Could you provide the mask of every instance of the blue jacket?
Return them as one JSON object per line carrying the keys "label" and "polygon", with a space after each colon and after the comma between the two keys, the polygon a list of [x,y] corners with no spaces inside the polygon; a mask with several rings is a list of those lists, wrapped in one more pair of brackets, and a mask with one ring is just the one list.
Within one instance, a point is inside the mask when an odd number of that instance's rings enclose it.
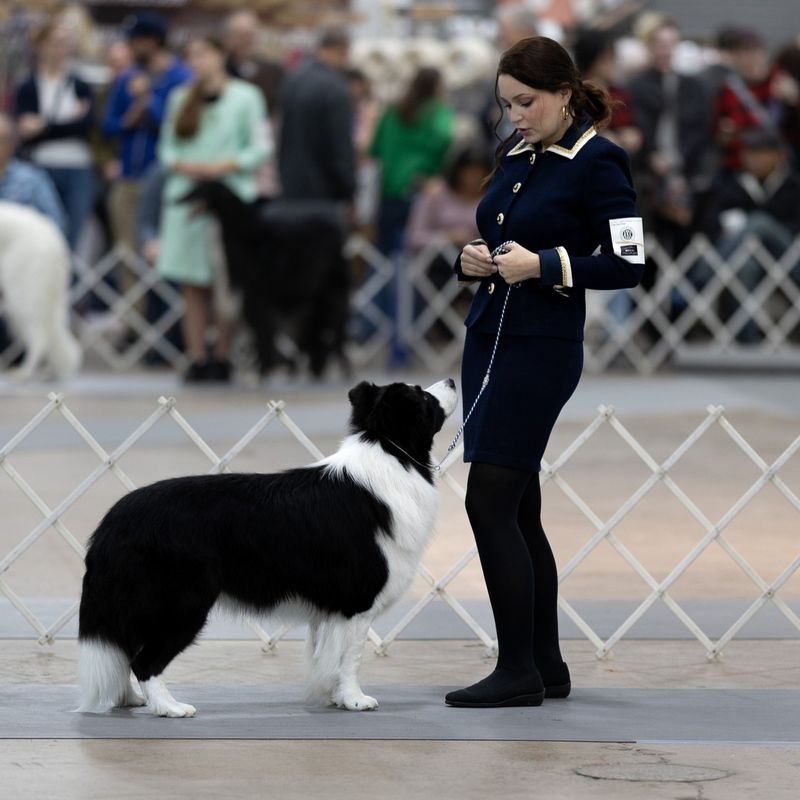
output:
{"label": "blue jacket", "polygon": [[165,116],[167,98],[172,90],[190,80],[192,74],[184,63],[175,57],[167,71],[151,76],[152,90],[144,123],[137,127],[127,129],[123,124],[123,119],[134,101],[127,88],[129,79],[140,71],[137,67],[127,71],[118,78],[111,89],[102,126],[105,137],[119,139],[122,176],[128,179],[140,179],[156,159],[156,149],[160,129]]}
{"label": "blue jacket", "polygon": [[[504,156],[476,213],[478,229],[490,250],[509,239],[540,255],[541,277],[524,281],[511,289],[502,333],[521,336],[547,336],[582,341],[585,318],[585,289],[615,289],[635,287],[641,280],[644,262],[642,222],[637,215],[628,158],[624,150],[599,135],[587,118],[571,127],[559,142],[543,150],[520,139]],[[494,335],[497,330],[507,285],[498,273],[481,280],[464,323],[469,328]],[[459,258],[454,268],[460,280],[478,280],[462,275]]]}

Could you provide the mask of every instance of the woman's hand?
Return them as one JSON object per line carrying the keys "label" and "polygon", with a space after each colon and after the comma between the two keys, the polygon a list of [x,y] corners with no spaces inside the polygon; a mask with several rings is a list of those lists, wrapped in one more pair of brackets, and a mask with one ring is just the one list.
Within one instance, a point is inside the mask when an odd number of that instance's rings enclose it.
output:
{"label": "woman's hand", "polygon": [[461,256],[461,270],[465,276],[481,278],[494,274],[498,269],[493,262],[488,247],[484,244],[479,244],[475,245],[469,244],[462,249]]}
{"label": "woman's hand", "polygon": [[538,254],[530,251],[515,242],[512,242],[506,245],[509,252],[495,256],[495,262],[502,278],[509,284],[515,284],[528,279],[540,277],[541,273],[540,260]]}
{"label": "woman's hand", "polygon": [[19,134],[22,139],[28,139],[36,137],[44,130],[47,125],[45,118],[38,114],[26,113],[21,115],[18,122],[18,130]]}

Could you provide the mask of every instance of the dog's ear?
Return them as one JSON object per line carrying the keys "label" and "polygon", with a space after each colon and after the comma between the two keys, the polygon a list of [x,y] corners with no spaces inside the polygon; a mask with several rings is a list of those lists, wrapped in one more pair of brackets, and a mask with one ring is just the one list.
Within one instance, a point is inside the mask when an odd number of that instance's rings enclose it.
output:
{"label": "dog's ear", "polygon": [[378,391],[378,387],[374,384],[367,381],[363,381],[350,390],[348,394],[348,398],[351,404],[355,408],[371,408]]}

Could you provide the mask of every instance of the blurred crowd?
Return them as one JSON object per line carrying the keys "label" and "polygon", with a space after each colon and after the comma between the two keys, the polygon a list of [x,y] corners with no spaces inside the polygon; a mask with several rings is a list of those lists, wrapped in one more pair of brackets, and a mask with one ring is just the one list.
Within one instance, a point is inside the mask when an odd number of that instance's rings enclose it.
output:
{"label": "blurred crowd", "polygon": [[[494,97],[494,72],[468,92],[450,90],[438,65],[421,65],[404,85],[381,91],[351,62],[351,38],[345,28],[320,29],[305,53],[266,58],[260,50],[264,29],[255,13],[237,10],[216,33],[171,35],[164,17],[146,11],[130,16],[101,53],[103,79],[77,57],[80,32],[70,20],[54,14],[28,33],[19,63],[27,66],[8,89],[0,119],[0,199],[31,205],[57,222],[73,250],[80,252],[89,220],[102,237],[102,251],[125,244],[182,293],[186,309],[181,327],[168,333],[185,351],[191,364],[186,377],[192,381],[230,380],[229,317],[216,311],[218,249],[209,245],[207,220],[179,201],[198,181],[221,181],[246,204],[270,198],[327,203],[341,209],[349,231],[358,230],[400,271],[407,256],[447,242],[457,248],[477,236],[475,210],[498,143],[513,134]],[[676,23],[651,11],[601,25],[560,31],[584,77],[604,86],[616,103],[612,123],[602,132],[630,153],[644,226],[676,258],[698,232],[705,234],[725,257],[750,236],[755,236],[774,257],[782,255],[800,233],[800,32],[788,30],[785,45],[773,53],[756,30],[725,25],[711,42],[687,44]],[[505,4],[497,14],[497,51],[527,36],[550,32],[527,6]],[[738,279],[750,290],[763,278],[763,268],[754,260],[743,264]],[[397,314],[398,294],[390,281],[375,300],[390,317]],[[709,281],[711,268],[699,260],[688,276],[698,290]],[[101,300],[88,294],[77,311],[86,316],[108,312]],[[143,296],[136,305],[143,316],[158,314],[158,299]],[[389,356],[391,365],[402,365],[408,355],[396,337]],[[374,322],[354,319],[352,336],[369,337]],[[431,273],[435,285],[449,279],[449,266],[441,262]],[[740,342],[757,341],[762,332],[753,326],[740,330]],[[676,292],[672,300],[675,315],[689,301]],[[133,276],[123,269],[117,278],[122,293]],[[621,297],[615,312],[621,319],[630,311]],[[134,333],[122,330],[120,347]],[[800,285],[799,265],[790,275]],[[370,278],[369,267],[357,279]]]}

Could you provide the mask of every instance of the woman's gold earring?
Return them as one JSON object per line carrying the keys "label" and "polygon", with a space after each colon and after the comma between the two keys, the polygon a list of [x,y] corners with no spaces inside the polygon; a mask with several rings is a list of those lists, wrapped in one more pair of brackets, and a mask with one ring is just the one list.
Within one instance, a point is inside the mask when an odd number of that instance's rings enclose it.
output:
{"label": "woman's gold earring", "polygon": [[569,117],[569,113],[566,105],[565,104],[562,108],[562,116],[563,120],[567,120]]}

